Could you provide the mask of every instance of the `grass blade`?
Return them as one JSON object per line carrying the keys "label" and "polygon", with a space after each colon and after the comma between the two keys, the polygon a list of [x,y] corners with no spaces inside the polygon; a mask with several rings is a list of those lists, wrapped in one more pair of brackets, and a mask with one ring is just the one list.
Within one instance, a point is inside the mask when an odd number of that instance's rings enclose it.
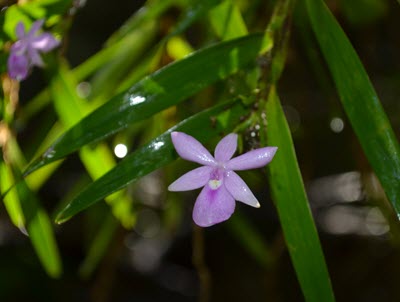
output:
{"label": "grass blade", "polygon": [[[65,64],[60,63],[58,69],[55,73],[51,86],[51,90],[53,97],[56,111],[61,121],[66,127],[70,127],[82,118],[85,112],[89,112],[85,100],[79,98],[74,88],[77,85],[72,73]],[[115,166],[115,161],[112,153],[105,144],[99,144],[93,147],[86,146],[80,149],[79,155],[82,162],[92,179],[96,179],[100,177]],[[133,227],[134,219],[131,212],[131,202],[124,192],[119,192],[114,195],[107,197],[106,200],[111,207],[115,216],[127,229]]]}
{"label": "grass blade", "polygon": [[[3,151],[8,155],[13,155],[7,157],[11,164],[5,162],[0,160],[0,181],[1,193],[4,193],[6,189],[8,193],[4,198],[4,202],[8,213],[12,221],[19,229],[25,233],[27,232],[37,255],[43,267],[49,276],[56,278],[60,276],[62,272],[62,266],[51,222],[46,212],[41,206],[39,202],[24,180],[20,180],[9,192],[10,184],[15,184],[15,178],[20,179],[19,168],[25,161],[17,143],[12,136]],[[17,166],[14,171],[11,163]]]}
{"label": "grass blade", "polygon": [[27,231],[31,240],[33,246],[42,264],[46,271],[51,277],[56,278],[60,276],[62,271],[62,265],[53,231],[53,228],[49,217],[44,209],[40,206],[38,201],[34,195],[30,190],[24,181],[18,183],[17,190],[20,200],[23,200],[22,207],[26,222]]}
{"label": "grass blade", "polygon": [[240,11],[238,7],[230,0],[226,0],[212,10],[210,11],[209,15],[211,23],[217,35],[223,39],[223,40],[227,40],[247,35],[248,31],[243,19]]}
{"label": "grass blade", "polygon": [[[11,220],[14,225],[21,229],[24,228],[25,221],[20,202],[17,192],[14,190],[12,190],[6,194],[3,201],[7,212]],[[10,167],[7,166],[5,162],[0,162],[0,183],[1,193],[4,194],[15,182],[13,175],[11,171]]]}
{"label": "grass blade", "polygon": [[[49,276],[56,278],[60,276],[62,271],[62,266],[51,223],[46,211],[42,208],[34,195],[30,190],[24,181],[20,181],[15,188],[8,193],[4,201],[8,212],[13,223],[22,230],[26,230],[29,236],[33,246],[39,259]],[[1,161],[0,166],[1,185],[3,189],[3,184],[13,182],[14,178],[11,168]]]}
{"label": "grass blade", "polygon": [[272,88],[266,106],[267,118],[268,124],[266,134],[268,145],[278,146],[278,151],[274,159],[268,166],[270,176],[269,179],[273,197],[280,219],[285,238],[296,273],[304,295],[307,302],[334,301],[333,291],[331,287],[330,280],[324,259],[317,232],[309,206],[300,171],[298,166],[294,148],[289,128],[284,114],[274,88]]}
{"label": "grass blade", "polygon": [[319,0],[307,0],[306,2],[311,24],[331,73],[339,94],[341,101],[354,130],[371,165],[382,185],[398,217],[400,217],[400,147],[378,97],[360,60],[345,34],[323,1]]}

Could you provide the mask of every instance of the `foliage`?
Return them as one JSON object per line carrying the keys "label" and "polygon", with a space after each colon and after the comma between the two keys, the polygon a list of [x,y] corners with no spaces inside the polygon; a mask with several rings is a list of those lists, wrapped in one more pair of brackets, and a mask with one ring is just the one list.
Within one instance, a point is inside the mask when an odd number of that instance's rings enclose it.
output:
{"label": "foliage", "polygon": [[[2,85],[0,135],[2,154],[0,161],[0,183],[3,203],[11,222],[28,235],[39,260],[48,275],[54,278],[61,278],[63,251],[57,245],[57,232],[73,221],[83,219],[88,226],[87,254],[79,271],[82,277],[89,278],[110,251],[122,228],[129,230],[139,225],[138,214],[148,207],[149,193],[143,193],[144,182],[155,192],[157,202],[152,207],[160,211],[162,228],[172,237],[178,237],[179,226],[185,223],[187,203],[178,202],[185,196],[165,191],[169,184],[180,175],[183,163],[179,160],[171,142],[171,132],[176,131],[185,132],[210,147],[227,134],[238,133],[240,153],[259,146],[278,146],[278,152],[269,167],[262,172],[249,173],[250,183],[269,189],[281,224],[282,231],[301,290],[306,301],[335,301],[334,295],[323,251],[306,192],[289,124],[281,105],[279,85],[289,52],[292,31],[302,37],[306,47],[313,45],[319,49],[313,68],[329,86],[331,77],[344,110],[367,159],[383,188],[379,206],[393,224],[392,216],[400,217],[400,151],[398,142],[389,120],[357,53],[333,14],[323,0],[283,1],[197,0],[149,0],[109,37],[101,49],[73,69],[67,55],[69,30],[81,8],[81,1],[36,0],[18,2],[1,11],[0,60]],[[43,71],[35,68],[26,81],[18,82],[7,75],[7,60],[11,46],[16,40],[15,28],[20,21],[28,28],[36,21],[46,19],[44,27],[61,41],[62,46],[54,52],[42,55],[46,63]],[[277,257],[260,228],[253,222],[251,216],[238,213],[226,225],[228,229],[259,266],[266,270],[272,270]],[[350,5],[345,1],[341,4],[344,12],[351,12],[350,21],[363,23],[384,16],[386,9],[384,2],[358,0]],[[48,200],[43,194],[66,171],[72,170],[79,171],[62,186],[61,198]],[[29,100],[24,93],[25,84],[38,79],[41,72],[45,83]],[[119,144],[126,146],[130,153],[121,160],[115,158],[114,147]],[[350,8],[359,5],[372,14],[362,18]],[[262,206],[269,202],[269,195],[264,193],[259,199]],[[180,14],[178,18],[170,19],[177,10]],[[386,197],[390,203],[390,208],[384,202]],[[212,227],[202,232],[214,232]],[[321,55],[327,67],[321,63]]]}

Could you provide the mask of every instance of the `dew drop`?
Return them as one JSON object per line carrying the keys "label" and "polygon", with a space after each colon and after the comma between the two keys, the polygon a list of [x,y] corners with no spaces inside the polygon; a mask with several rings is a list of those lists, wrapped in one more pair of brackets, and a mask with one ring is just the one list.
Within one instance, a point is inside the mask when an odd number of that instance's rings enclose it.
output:
{"label": "dew drop", "polygon": [[114,149],[114,154],[119,158],[124,158],[127,154],[128,150],[126,145],[122,144],[117,144]]}
{"label": "dew drop", "polygon": [[56,152],[55,153],[54,147],[49,148],[43,155],[43,158],[49,159],[53,158]]}
{"label": "dew drop", "polygon": [[338,133],[342,132],[344,128],[344,122],[341,118],[337,117],[336,117],[332,119],[330,123],[330,127],[333,132]]}

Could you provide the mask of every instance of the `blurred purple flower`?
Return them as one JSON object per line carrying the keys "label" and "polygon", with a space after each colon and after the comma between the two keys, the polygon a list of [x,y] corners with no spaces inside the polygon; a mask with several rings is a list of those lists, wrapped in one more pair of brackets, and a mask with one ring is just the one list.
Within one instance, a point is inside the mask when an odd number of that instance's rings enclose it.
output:
{"label": "blurred purple flower", "polygon": [[173,144],[177,152],[183,159],[204,165],[183,175],[168,187],[168,191],[186,191],[196,189],[204,186],[195,203],[193,213],[193,219],[197,225],[204,227],[211,226],[226,220],[233,214],[235,207],[235,199],[254,207],[260,207],[259,203],[247,185],[233,170],[245,170],[263,167],[271,161],[277,151],[277,147],[266,147],[253,150],[232,159],[237,147],[237,134],[230,134],[223,138],[217,145],[214,153],[214,157],[206,150],[202,144],[192,137],[182,132],[172,132],[171,136]]}
{"label": "blurred purple flower", "polygon": [[45,66],[39,53],[47,53],[56,47],[61,43],[55,39],[53,35],[45,32],[40,34],[38,33],[44,22],[44,20],[38,20],[32,24],[31,29],[26,34],[23,22],[19,22],[16,27],[16,33],[18,40],[12,45],[9,58],[8,59],[8,72],[10,77],[20,81],[25,79],[27,77],[29,70],[32,66],[37,66],[41,67]]}

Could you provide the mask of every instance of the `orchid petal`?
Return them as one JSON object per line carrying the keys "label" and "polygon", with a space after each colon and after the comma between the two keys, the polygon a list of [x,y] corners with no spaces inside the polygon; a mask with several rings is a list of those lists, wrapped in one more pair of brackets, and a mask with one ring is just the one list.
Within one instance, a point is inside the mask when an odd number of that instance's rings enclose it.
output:
{"label": "orchid petal", "polygon": [[208,166],[216,166],[216,162],[212,156],[206,148],[199,142],[193,137],[181,132],[172,132],[171,137],[173,144],[179,156],[186,160],[194,162]]}
{"label": "orchid petal", "polygon": [[257,208],[261,207],[257,199],[249,188],[239,175],[238,175],[233,171],[228,171],[225,176],[224,180],[225,186],[228,191],[233,197],[236,200],[244,203]]}
{"label": "orchid petal", "polygon": [[12,52],[8,59],[8,72],[10,77],[16,79],[20,81],[25,79],[27,77],[29,68],[29,63],[26,57],[25,56],[17,55],[13,53]]}
{"label": "orchid petal", "polygon": [[33,49],[34,48],[29,48],[28,51],[28,55],[32,65],[37,65],[35,66],[43,67],[44,65],[44,63],[40,55],[37,50]]}
{"label": "orchid petal", "polygon": [[193,213],[193,219],[197,225],[204,227],[208,227],[226,220],[230,218],[234,211],[235,207],[235,200],[229,193],[226,189],[224,185],[215,190],[211,189],[207,184],[201,192],[198,197],[194,206]]}
{"label": "orchid petal", "polygon": [[43,26],[44,22],[44,21],[42,18],[41,20],[35,21],[32,25],[27,35],[28,38],[31,39],[33,38],[39,29]]}
{"label": "orchid petal", "polygon": [[15,55],[20,55],[18,56],[24,55],[28,46],[26,42],[22,40],[18,40],[20,41],[16,41],[11,47],[10,52],[14,54]]}
{"label": "orchid petal", "polygon": [[58,46],[59,46],[60,42],[59,41],[55,39],[53,35],[49,33],[44,33],[32,39],[31,45],[33,48],[45,53],[50,51]]}
{"label": "orchid petal", "polygon": [[226,162],[230,160],[235,152],[237,147],[237,134],[231,133],[223,138],[218,144],[215,149],[214,155],[217,162]]}
{"label": "orchid petal", "polygon": [[210,175],[214,168],[207,166],[203,166],[196,169],[190,171],[183,175],[172,183],[168,188],[169,191],[187,191],[197,189],[207,184],[210,179]]}
{"label": "orchid petal", "polygon": [[232,159],[226,163],[225,168],[228,170],[246,170],[251,169],[260,168],[264,166],[270,162],[274,156],[277,150],[277,147],[265,147],[263,148],[255,149]]}
{"label": "orchid petal", "polygon": [[24,22],[18,22],[18,24],[16,26],[16,34],[18,38],[19,39],[23,39],[25,36],[25,27],[23,23]]}

